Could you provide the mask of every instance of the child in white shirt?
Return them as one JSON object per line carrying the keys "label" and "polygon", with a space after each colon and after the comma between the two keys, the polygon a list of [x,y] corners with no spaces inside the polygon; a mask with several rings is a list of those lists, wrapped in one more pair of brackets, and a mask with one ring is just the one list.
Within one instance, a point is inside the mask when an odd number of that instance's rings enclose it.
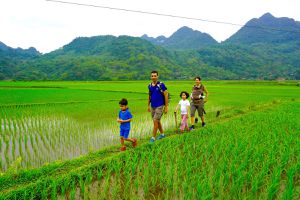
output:
{"label": "child in white shirt", "polygon": [[181,133],[183,133],[185,128],[188,132],[189,130],[188,124],[187,122],[190,105],[190,102],[188,100],[189,95],[186,91],[182,91],[180,94],[181,99],[176,107],[175,111],[176,113],[180,105],[181,115],[181,123],[180,127]]}

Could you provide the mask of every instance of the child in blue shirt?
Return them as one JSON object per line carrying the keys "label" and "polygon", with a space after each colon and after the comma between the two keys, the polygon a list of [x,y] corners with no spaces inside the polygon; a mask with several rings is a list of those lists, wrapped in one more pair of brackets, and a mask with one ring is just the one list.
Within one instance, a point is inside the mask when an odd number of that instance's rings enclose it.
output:
{"label": "child in blue shirt", "polygon": [[137,139],[135,138],[129,138],[130,126],[130,122],[132,118],[132,116],[128,108],[128,103],[127,99],[123,98],[119,103],[120,107],[119,116],[117,119],[117,122],[120,123],[120,139],[121,145],[122,145],[120,149],[121,151],[125,151],[126,149],[126,147],[124,143],[124,140],[132,142],[132,146],[135,147],[137,146]]}

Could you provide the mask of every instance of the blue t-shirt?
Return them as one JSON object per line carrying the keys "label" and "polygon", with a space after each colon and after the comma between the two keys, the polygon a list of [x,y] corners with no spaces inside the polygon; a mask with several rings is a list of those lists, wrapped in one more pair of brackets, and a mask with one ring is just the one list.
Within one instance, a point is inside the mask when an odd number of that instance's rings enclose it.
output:
{"label": "blue t-shirt", "polygon": [[[124,111],[120,110],[119,113],[119,118],[123,120],[125,120],[133,118],[132,114],[130,113],[129,109],[127,109]],[[126,123],[121,123],[120,125],[120,129],[126,130],[130,130],[130,122],[124,122]]]}
{"label": "blue t-shirt", "polygon": [[[157,82],[157,83],[154,87],[151,82],[148,88],[149,90],[149,91],[151,107],[153,108],[158,107],[164,105],[165,99],[164,101],[164,96],[162,92],[163,92],[168,89],[166,87],[163,82]],[[160,85],[160,89],[158,85],[158,83]]]}

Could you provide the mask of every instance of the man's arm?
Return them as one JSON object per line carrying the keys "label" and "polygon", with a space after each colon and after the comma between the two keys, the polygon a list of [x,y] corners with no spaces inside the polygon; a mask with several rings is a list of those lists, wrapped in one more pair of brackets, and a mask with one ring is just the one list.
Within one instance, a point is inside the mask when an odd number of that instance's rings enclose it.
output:
{"label": "man's arm", "polygon": [[166,114],[168,111],[168,102],[169,104],[168,99],[168,91],[166,90],[162,93],[164,94],[165,103],[164,110]]}
{"label": "man's arm", "polygon": [[208,100],[208,98],[209,94],[207,89],[205,88],[207,87],[204,87],[204,91],[206,95],[205,100],[206,103]]}
{"label": "man's arm", "polygon": [[150,112],[150,95],[148,95],[148,112]]}

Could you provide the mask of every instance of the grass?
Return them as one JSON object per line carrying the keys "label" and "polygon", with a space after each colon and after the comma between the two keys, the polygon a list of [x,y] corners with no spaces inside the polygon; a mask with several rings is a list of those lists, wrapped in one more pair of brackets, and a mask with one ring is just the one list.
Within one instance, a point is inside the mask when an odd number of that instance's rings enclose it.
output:
{"label": "grass", "polygon": [[[185,199],[212,198],[220,197],[234,199],[246,198],[255,199],[259,198],[296,199],[299,194],[299,163],[297,155],[299,155],[299,132],[300,124],[296,117],[300,107],[300,102],[293,102],[278,105],[274,107],[260,111],[251,111],[238,117],[213,124],[206,128],[183,135],[174,135],[161,141],[157,141],[154,145],[149,145],[147,141],[141,143],[136,150],[120,153],[112,152],[114,148],[104,150],[94,154],[67,162],[53,164],[34,170],[25,171],[16,175],[14,184],[9,174],[0,178],[0,182],[4,188],[3,192],[7,196],[1,196],[9,199],[15,195],[22,197],[25,193],[30,194],[42,185],[47,188],[44,195],[47,197],[55,191],[59,193],[62,186],[66,192],[66,197],[72,194],[78,198],[90,197],[105,198],[113,198],[114,194],[118,198],[181,198]],[[100,194],[96,192],[98,188],[103,190]],[[71,186],[73,182],[76,186]]]}
{"label": "grass", "polygon": [[[183,90],[190,91],[193,81],[165,82],[172,97],[168,115],[164,116],[163,123],[169,137],[152,147],[148,145],[148,139],[151,135],[152,125],[150,114],[146,112],[148,81],[133,82],[0,82],[0,125],[0,145],[1,167],[4,172],[0,179],[2,198],[24,197],[25,199],[38,198],[74,197],[79,198],[124,198],[155,198],[173,198],[178,197],[186,199],[224,197],[237,199],[242,198],[295,198],[299,192],[299,165],[298,161],[299,149],[295,144],[299,143],[297,112],[299,112],[299,87],[293,82],[284,83],[270,82],[245,82],[225,81],[205,82],[210,94],[206,109],[206,119],[208,127],[200,131],[182,136],[173,135],[174,125],[173,110],[179,100],[179,93]],[[131,136],[139,138],[139,146],[136,150],[123,153],[116,152],[119,146],[118,125],[115,121],[119,109],[118,100],[123,97],[128,98],[130,109],[134,117],[132,124]],[[122,194],[123,189],[129,190],[128,194]],[[100,195],[96,192],[99,188],[103,191]],[[222,114],[216,118],[217,110]],[[129,172],[124,172],[129,168]]]}

